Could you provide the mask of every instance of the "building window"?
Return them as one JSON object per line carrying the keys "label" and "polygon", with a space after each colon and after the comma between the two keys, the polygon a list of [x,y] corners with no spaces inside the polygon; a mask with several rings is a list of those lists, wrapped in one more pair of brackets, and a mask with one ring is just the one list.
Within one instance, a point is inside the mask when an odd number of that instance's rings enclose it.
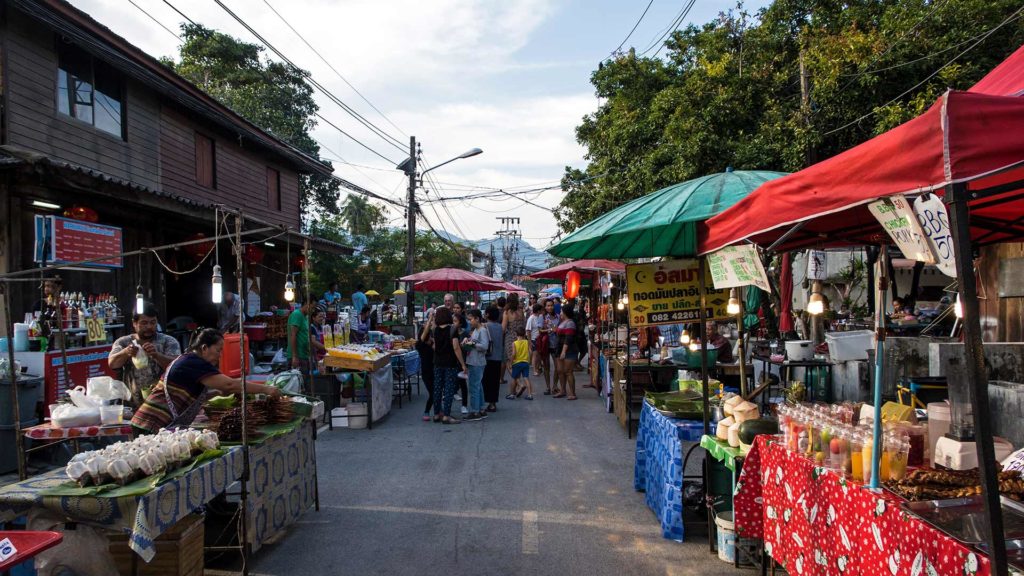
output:
{"label": "building window", "polygon": [[198,185],[209,188],[216,188],[216,162],[215,143],[213,139],[197,132],[195,136],[196,180]]}
{"label": "building window", "polygon": [[282,211],[282,199],[280,183],[280,175],[279,171],[271,168],[267,168],[267,182],[268,204],[270,208],[278,211]]}
{"label": "building window", "polygon": [[123,84],[121,76],[108,65],[73,46],[62,44],[58,47],[57,108],[60,113],[70,116],[94,126],[103,131],[123,139],[125,138]]}

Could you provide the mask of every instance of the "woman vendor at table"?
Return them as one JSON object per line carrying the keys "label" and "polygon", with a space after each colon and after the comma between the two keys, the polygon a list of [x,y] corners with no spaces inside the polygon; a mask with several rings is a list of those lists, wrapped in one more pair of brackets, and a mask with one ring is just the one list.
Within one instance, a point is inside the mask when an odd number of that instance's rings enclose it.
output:
{"label": "woman vendor at table", "polygon": [[[200,332],[187,352],[174,360],[133,417],[132,424],[135,432],[141,434],[155,433],[164,428],[178,428],[190,426],[209,395],[220,394],[234,394],[242,391],[242,383],[240,379],[228,377],[217,369],[224,346],[224,338],[219,330],[208,328]],[[247,382],[244,389],[248,393],[258,393],[279,396],[281,391],[276,387]]]}

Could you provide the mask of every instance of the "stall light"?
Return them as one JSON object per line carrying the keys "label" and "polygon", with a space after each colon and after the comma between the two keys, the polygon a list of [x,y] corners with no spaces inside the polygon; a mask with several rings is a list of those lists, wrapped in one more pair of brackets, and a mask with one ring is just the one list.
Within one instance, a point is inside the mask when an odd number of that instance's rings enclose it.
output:
{"label": "stall light", "polygon": [[741,309],[739,300],[737,296],[737,292],[735,288],[730,289],[730,295],[727,306],[727,314],[732,316],[736,316],[740,314],[740,309]]}
{"label": "stall light", "polygon": [[624,295],[622,297],[622,302],[624,305],[628,305],[629,304],[628,297]]}
{"label": "stall light", "polygon": [[264,244],[265,246],[270,247],[274,247],[277,245],[274,243],[269,241],[265,241]]}
{"label": "stall light", "polygon": [[617,303],[616,308],[617,310],[621,311],[625,309],[625,305],[624,304],[621,300]]}
{"label": "stall light", "polygon": [[954,313],[957,319],[963,319],[963,309],[961,299],[958,293],[954,306]]}
{"label": "stall light", "polygon": [[609,282],[608,287],[610,289],[614,288],[614,282]]}
{"label": "stall light", "polygon": [[219,265],[214,265],[213,270],[211,286],[211,296],[213,304],[220,304],[223,300],[223,282],[221,268]]}
{"label": "stall light", "polygon": [[40,200],[32,200],[31,205],[34,207],[42,208],[46,209],[57,210],[61,209],[61,206],[57,204]]}
{"label": "stall light", "polygon": [[285,284],[284,299],[288,302],[293,302],[295,298],[295,286],[290,277]]}
{"label": "stall light", "polygon": [[698,352],[701,348],[700,343],[697,341],[692,341],[689,346],[689,350],[693,352]]}
{"label": "stall light", "polygon": [[683,329],[681,333],[680,340],[680,344],[682,345],[686,345],[690,343],[690,336],[687,330]]}
{"label": "stall light", "polygon": [[137,286],[136,302],[135,309],[136,314],[142,315],[144,311],[145,305],[142,286],[141,284]]}
{"label": "stall light", "polygon": [[807,313],[814,315],[819,315],[823,313],[825,308],[825,299],[821,292],[822,287],[820,281],[815,281],[812,287],[812,293],[809,299],[807,307]]}

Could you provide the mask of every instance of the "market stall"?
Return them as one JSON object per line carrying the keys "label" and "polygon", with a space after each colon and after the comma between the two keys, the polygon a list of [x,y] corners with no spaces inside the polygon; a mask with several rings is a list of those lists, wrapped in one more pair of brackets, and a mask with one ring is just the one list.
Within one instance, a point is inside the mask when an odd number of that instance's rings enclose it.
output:
{"label": "market stall", "polygon": [[367,408],[364,416],[348,415],[349,408],[344,408],[347,418],[364,418],[367,429],[372,428],[373,423],[389,414],[393,398],[393,373],[390,353],[384,352],[372,345],[360,345],[350,344],[342,347],[329,348],[323,362],[324,368],[336,374],[343,373],[360,375],[363,381]]}
{"label": "market stall", "polygon": [[[1024,185],[1022,167],[1024,101],[1019,98],[1024,57],[1023,47],[967,92],[948,91],[924,114],[863,144],[792,175],[766,184],[729,210],[708,221],[700,249],[703,254],[746,239],[778,250],[853,244],[895,244],[910,259],[936,263],[947,275],[957,278],[958,306],[962,311],[964,331],[963,377],[950,385],[953,427],[950,437],[962,450],[970,446],[980,470],[984,530],[994,573],[1006,574],[1006,549],[990,411],[988,375],[984,366],[975,262],[972,247],[1022,239],[1024,233],[1018,225],[1024,206],[1020,192]],[[879,297],[875,351],[875,428],[871,483],[878,485],[880,449],[880,385],[884,371],[885,323]],[[881,251],[879,294],[884,297],[887,285],[886,250]]]}

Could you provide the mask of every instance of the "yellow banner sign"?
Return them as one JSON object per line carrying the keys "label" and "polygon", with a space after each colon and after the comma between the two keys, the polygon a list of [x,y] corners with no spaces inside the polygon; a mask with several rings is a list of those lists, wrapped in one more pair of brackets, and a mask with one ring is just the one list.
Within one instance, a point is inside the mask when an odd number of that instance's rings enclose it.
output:
{"label": "yellow banner sign", "polygon": [[[704,264],[704,260],[670,260],[656,263],[627,265],[626,272],[627,279],[628,307],[631,325],[635,327],[664,324],[700,322],[700,297],[699,266]],[[708,285],[705,315],[706,320],[727,319],[728,290],[716,290]]]}

